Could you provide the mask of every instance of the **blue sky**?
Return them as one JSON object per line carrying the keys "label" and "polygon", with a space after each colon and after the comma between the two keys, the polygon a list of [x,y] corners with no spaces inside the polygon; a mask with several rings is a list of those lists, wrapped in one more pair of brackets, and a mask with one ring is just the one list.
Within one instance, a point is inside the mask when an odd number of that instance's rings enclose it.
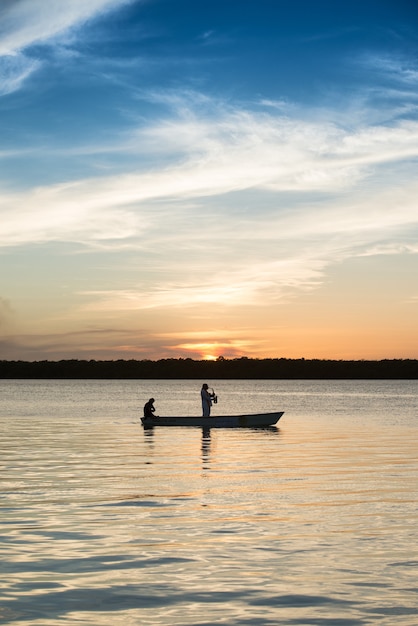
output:
{"label": "blue sky", "polygon": [[4,359],[121,358],[272,356],[319,358],[418,358],[416,322],[417,308],[418,5],[411,1],[330,1],[232,0],[201,2],[186,0],[97,0],[83,1],[3,0],[0,10],[0,238],[1,245],[0,342]]}

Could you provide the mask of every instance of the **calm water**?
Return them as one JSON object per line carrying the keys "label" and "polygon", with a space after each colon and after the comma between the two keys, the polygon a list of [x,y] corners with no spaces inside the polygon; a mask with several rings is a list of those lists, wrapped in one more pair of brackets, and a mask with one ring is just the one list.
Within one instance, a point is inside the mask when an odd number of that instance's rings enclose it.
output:
{"label": "calm water", "polygon": [[244,625],[415,626],[418,622],[418,443],[418,381],[208,381],[220,398],[213,412],[230,413],[285,410],[278,428],[263,430],[144,429],[138,422],[141,407],[152,394],[159,414],[199,414],[200,381],[0,381],[1,479],[0,623],[52,625]]}

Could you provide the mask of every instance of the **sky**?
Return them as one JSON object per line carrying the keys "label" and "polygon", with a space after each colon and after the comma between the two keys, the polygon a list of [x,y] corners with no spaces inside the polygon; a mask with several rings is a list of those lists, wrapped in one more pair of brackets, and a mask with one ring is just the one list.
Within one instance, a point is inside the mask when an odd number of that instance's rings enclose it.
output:
{"label": "sky", "polygon": [[218,358],[418,359],[418,5],[412,0],[100,0],[0,0],[0,360]]}

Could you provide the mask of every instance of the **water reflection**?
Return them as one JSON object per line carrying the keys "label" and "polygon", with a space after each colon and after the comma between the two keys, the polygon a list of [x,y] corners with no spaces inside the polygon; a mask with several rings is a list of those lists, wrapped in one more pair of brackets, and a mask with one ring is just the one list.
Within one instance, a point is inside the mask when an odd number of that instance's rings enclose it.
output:
{"label": "water reflection", "polygon": [[269,426],[261,428],[253,429],[259,431],[263,431],[270,434],[278,434],[279,432],[279,428],[276,426]]}
{"label": "water reflection", "polygon": [[144,427],[143,429],[144,433],[144,437],[145,441],[149,444],[153,444],[154,442],[154,428],[152,427]]}
{"label": "water reflection", "polygon": [[[9,415],[2,404],[2,454],[0,530],[2,555],[0,623],[54,626],[77,624],[111,625],[184,626],[224,624],[231,626],[294,626],[301,623],[312,626],[394,626],[415,626],[417,589],[414,578],[418,557],[414,527],[418,490],[416,393],[408,403],[392,401],[391,419],[381,426],[388,399],[382,400],[374,383],[330,383],[321,396],[321,383],[267,381],[251,383],[253,406],[278,405],[286,395],[286,419],[277,427],[254,429],[144,428],[120,417],[121,387],[136,397],[138,383],[62,383],[29,383],[24,400]],[[222,398],[233,398],[225,411],[237,411],[242,397],[241,382],[222,383]],[[156,382],[161,397],[184,396],[186,383]],[[33,386],[43,388],[42,402],[33,403]],[[195,380],[190,383],[190,414],[195,402]],[[369,387],[374,401],[364,399]],[[107,389],[115,391],[106,404]],[[71,389],[61,402],[62,389]]]}
{"label": "water reflection", "polygon": [[201,449],[202,461],[202,470],[206,470],[210,469],[210,465],[211,457],[210,459],[211,451],[211,432],[210,428],[203,428],[202,431]]}

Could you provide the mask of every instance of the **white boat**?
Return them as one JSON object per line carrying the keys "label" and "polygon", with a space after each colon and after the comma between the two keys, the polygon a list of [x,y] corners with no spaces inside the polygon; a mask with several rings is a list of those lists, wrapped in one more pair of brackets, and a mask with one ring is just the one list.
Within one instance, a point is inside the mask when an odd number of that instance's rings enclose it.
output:
{"label": "white boat", "polygon": [[265,413],[241,415],[220,416],[202,417],[187,416],[169,417],[160,417],[154,416],[141,419],[143,426],[147,428],[158,426],[190,426],[204,428],[221,428],[266,427],[275,425],[282,416],[284,412],[273,412],[269,413]]}

